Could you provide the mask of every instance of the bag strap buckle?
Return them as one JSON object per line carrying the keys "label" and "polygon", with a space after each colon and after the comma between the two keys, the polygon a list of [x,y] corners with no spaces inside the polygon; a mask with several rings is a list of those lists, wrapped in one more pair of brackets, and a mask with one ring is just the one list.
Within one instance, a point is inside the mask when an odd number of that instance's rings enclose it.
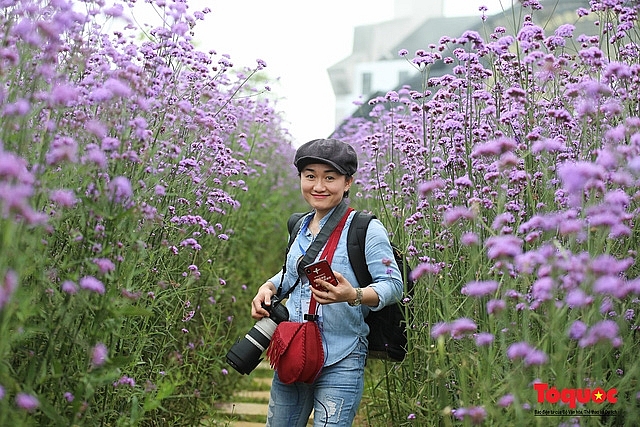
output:
{"label": "bag strap buckle", "polygon": [[309,321],[314,321],[314,322],[318,320],[319,316],[316,314],[311,314],[308,313],[304,314],[304,320]]}

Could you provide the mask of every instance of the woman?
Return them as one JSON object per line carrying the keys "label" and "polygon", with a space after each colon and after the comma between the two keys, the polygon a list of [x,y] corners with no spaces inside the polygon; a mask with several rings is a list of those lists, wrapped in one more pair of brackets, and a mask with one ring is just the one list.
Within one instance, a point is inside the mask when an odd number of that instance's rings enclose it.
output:
{"label": "woman", "polygon": [[[369,225],[366,237],[365,258],[374,283],[361,289],[348,259],[347,238],[352,212],[346,222],[332,260],[331,266],[338,283],[337,287],[323,280],[318,280],[318,289],[311,286],[304,275],[286,301],[291,321],[302,322],[312,294],[318,303],[319,326],[322,333],[325,360],[321,373],[312,384],[301,383],[283,384],[275,373],[271,389],[267,426],[282,427],[306,426],[312,410],[314,410],[314,426],[351,426],[361,400],[364,384],[364,369],[367,352],[367,337],[369,329],[364,319],[370,310],[378,310],[401,299],[403,286],[386,230],[380,221],[374,219]],[[302,145],[296,152],[294,163],[299,172],[302,195],[313,211],[305,217],[287,256],[285,274],[278,273],[260,287],[252,303],[252,318],[259,319],[270,314],[261,305],[270,305],[272,295],[286,293],[298,280],[297,263],[338,205],[344,202],[353,183],[358,164],[356,152],[349,144],[333,139],[317,139]]]}

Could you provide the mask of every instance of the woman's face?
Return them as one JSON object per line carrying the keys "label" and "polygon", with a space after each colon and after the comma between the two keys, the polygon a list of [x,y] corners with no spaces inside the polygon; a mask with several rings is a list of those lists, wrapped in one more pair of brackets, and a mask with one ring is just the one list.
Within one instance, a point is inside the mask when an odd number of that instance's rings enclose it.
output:
{"label": "woman's face", "polygon": [[322,217],[341,202],[344,194],[351,186],[353,179],[341,174],[330,165],[321,163],[315,163],[307,165],[302,171],[300,175],[302,195],[309,205],[317,211]]}

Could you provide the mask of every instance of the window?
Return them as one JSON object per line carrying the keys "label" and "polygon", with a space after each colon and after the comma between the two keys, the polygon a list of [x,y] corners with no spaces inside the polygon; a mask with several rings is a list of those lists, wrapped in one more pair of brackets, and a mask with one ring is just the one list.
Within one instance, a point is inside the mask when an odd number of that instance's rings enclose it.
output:
{"label": "window", "polygon": [[367,95],[371,93],[372,89],[372,75],[370,72],[366,72],[362,74],[362,93],[363,95]]}
{"label": "window", "polygon": [[408,71],[404,70],[398,73],[398,85],[404,84],[408,82],[410,75]]}

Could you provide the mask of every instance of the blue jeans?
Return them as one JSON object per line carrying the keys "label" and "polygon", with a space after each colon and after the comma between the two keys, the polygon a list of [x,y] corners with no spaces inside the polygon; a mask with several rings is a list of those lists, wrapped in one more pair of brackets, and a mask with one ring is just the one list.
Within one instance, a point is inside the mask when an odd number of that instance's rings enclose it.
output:
{"label": "blue jeans", "polygon": [[314,412],[314,427],[334,426],[351,427],[361,400],[364,386],[364,369],[367,352],[365,344],[361,342],[353,352],[344,359],[333,365],[324,367],[319,377],[312,384],[300,383],[295,383],[287,385],[280,382],[276,372],[272,383],[266,427],[306,427],[312,408]]}

